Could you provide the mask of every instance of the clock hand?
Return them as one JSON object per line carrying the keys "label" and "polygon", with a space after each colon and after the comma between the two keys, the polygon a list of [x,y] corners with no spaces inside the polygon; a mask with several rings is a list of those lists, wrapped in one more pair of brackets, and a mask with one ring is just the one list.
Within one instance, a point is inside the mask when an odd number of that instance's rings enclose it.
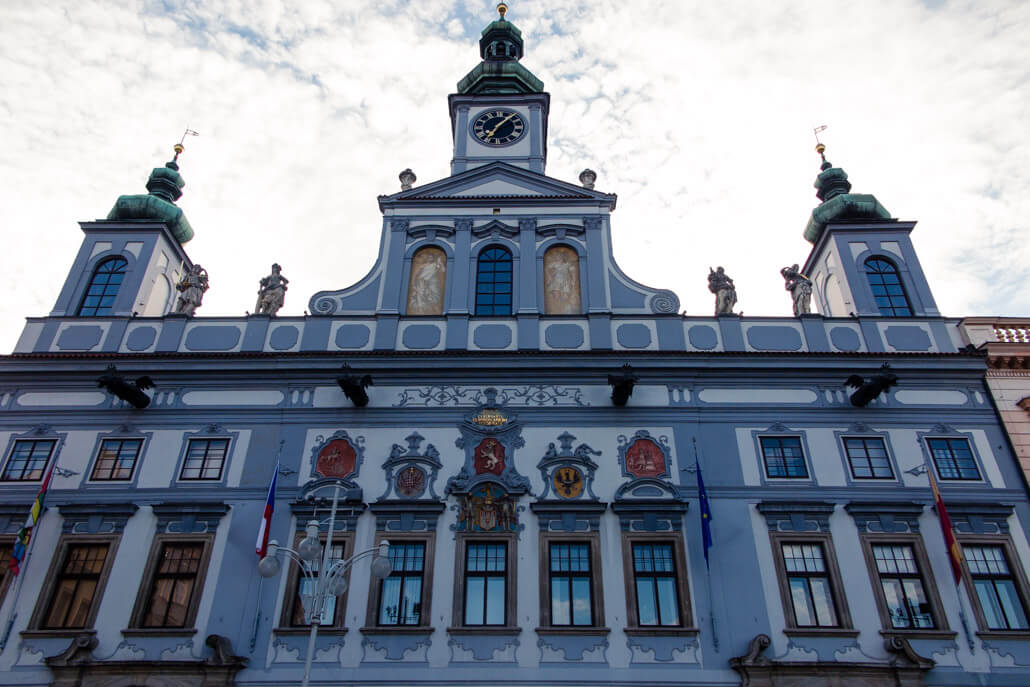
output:
{"label": "clock hand", "polygon": [[517,114],[513,112],[506,117],[494,127],[491,131],[487,133],[487,137],[493,137],[498,130],[502,126],[511,119]]}

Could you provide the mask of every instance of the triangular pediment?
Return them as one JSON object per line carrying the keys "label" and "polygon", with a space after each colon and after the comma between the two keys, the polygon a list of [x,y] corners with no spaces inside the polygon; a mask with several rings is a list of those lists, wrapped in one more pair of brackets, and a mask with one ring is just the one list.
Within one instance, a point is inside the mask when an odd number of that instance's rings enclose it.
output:
{"label": "triangular pediment", "polygon": [[607,194],[566,182],[501,162],[495,162],[389,196],[379,196],[380,208],[402,204],[419,204],[423,203],[525,199],[554,199],[589,203],[604,202],[613,210],[617,196],[613,194]]}

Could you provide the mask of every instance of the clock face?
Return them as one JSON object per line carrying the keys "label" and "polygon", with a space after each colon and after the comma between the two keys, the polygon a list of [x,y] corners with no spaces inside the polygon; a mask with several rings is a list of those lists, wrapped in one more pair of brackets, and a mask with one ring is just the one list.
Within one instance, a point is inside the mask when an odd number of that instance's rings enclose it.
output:
{"label": "clock face", "polygon": [[477,140],[484,144],[497,146],[510,144],[520,139],[525,132],[525,122],[517,112],[501,109],[485,111],[475,119],[472,126],[473,133]]}

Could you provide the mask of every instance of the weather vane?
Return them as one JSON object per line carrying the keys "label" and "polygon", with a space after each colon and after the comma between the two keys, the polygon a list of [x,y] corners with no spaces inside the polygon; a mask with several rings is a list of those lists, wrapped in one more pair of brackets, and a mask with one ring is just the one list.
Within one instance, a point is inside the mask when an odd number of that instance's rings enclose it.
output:
{"label": "weather vane", "polygon": [[184,148],[183,143],[187,135],[194,136],[199,136],[199,133],[187,127],[184,132],[179,142],[174,146],[175,156],[172,161],[177,161],[178,156],[183,152]]}
{"label": "weather vane", "polygon": [[817,145],[821,143],[819,139],[819,134],[828,128],[827,125],[821,125],[814,128],[813,131]]}

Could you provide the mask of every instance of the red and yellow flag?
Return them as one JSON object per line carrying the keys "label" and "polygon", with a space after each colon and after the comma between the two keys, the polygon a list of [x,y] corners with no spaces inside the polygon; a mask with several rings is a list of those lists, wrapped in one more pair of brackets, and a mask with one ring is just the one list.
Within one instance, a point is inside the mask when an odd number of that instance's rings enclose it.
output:
{"label": "red and yellow flag", "polygon": [[952,524],[933,474],[933,468],[928,466],[927,472],[934,498],[942,531],[947,549],[955,583],[959,586],[962,576],[962,567],[963,555],[961,546],[957,541],[954,535]]}

